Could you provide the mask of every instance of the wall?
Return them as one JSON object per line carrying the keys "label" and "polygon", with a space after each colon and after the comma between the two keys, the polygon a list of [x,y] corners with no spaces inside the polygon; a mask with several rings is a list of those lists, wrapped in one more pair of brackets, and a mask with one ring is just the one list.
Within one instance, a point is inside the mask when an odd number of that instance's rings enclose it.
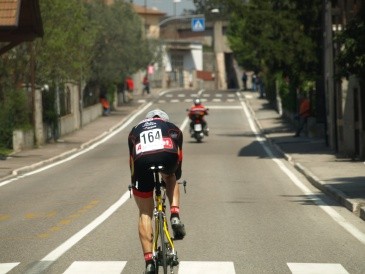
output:
{"label": "wall", "polygon": [[[85,125],[93,121],[102,115],[102,107],[99,103],[83,109],[81,114],[80,109],[79,98],[79,94],[78,85],[68,84],[71,92],[71,114],[61,117],[59,123],[60,137],[67,134],[79,129],[81,125]],[[16,151],[32,148],[35,146],[34,134],[33,130],[25,131],[19,130],[13,131],[13,150]],[[41,143],[45,143],[52,138],[52,129],[44,123],[43,126],[43,137],[44,141]]]}
{"label": "wall", "polygon": [[98,104],[94,105],[84,109],[83,111],[82,120],[82,124],[85,125],[93,121],[99,117],[102,116],[102,108],[101,104]]}
{"label": "wall", "polygon": [[67,88],[70,90],[71,96],[71,114],[64,116],[60,118],[60,135],[62,136],[69,133],[74,131],[80,128],[80,120],[79,97],[79,93],[78,86],[73,84],[67,84]]}
{"label": "wall", "polygon": [[349,81],[343,81],[342,89],[343,95],[341,99],[343,103],[342,106],[343,118],[341,124],[343,127],[343,138],[339,140],[342,143],[338,146],[341,148],[340,152],[351,157],[356,158],[358,157],[363,158],[363,140],[364,136],[363,132],[364,130],[362,126],[361,105],[361,91],[358,79],[354,76],[350,76]]}
{"label": "wall", "polygon": [[13,145],[13,150],[16,152],[20,151],[24,149],[31,148],[34,146],[34,134],[33,130],[25,130],[27,131],[21,130],[14,130],[13,133],[13,141],[12,139]]}

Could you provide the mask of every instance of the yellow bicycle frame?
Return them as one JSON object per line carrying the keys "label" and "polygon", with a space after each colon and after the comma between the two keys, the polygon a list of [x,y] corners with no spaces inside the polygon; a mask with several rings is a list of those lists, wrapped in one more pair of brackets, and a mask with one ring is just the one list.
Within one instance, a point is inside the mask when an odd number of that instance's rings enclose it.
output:
{"label": "yellow bicycle frame", "polygon": [[[153,245],[153,255],[156,256],[157,252],[158,245],[159,231],[160,228],[159,223],[158,214],[155,214],[155,231]],[[167,224],[166,218],[164,218],[164,222],[163,227],[164,233],[171,247],[173,252],[175,252],[174,249],[174,245],[169,232]],[[163,196],[159,195],[155,197],[156,207],[156,213],[162,212],[162,214],[165,214],[163,208],[164,206],[162,201],[162,197]]]}

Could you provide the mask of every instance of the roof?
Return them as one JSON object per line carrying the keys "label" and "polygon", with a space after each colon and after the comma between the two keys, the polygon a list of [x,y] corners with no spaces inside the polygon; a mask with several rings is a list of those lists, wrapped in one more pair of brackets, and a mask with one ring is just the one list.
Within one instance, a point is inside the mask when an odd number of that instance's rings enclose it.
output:
{"label": "roof", "polygon": [[135,12],[141,15],[150,15],[163,16],[167,14],[161,11],[156,8],[149,8],[144,6],[136,5],[138,4],[133,4],[133,8]]}
{"label": "roof", "polygon": [[20,9],[19,10],[20,4],[20,0],[1,0],[0,3],[0,26],[3,27],[15,27],[18,25],[18,21]]}
{"label": "roof", "polygon": [[[0,55],[16,45],[26,41],[31,41],[38,37],[43,37],[43,27],[41,19],[39,4],[39,0],[0,0],[0,42],[2,42],[0,49]],[[4,47],[4,41],[6,44]]]}

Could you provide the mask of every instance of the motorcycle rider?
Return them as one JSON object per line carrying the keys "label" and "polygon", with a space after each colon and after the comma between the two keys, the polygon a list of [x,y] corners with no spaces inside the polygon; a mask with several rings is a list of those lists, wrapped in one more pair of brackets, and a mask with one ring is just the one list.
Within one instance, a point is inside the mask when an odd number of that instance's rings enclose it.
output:
{"label": "motorcycle rider", "polygon": [[195,120],[197,115],[200,116],[201,121],[203,129],[204,134],[207,136],[209,135],[209,128],[208,128],[206,120],[205,121],[204,116],[208,115],[208,109],[204,106],[199,98],[195,98],[197,99],[194,99],[194,104],[189,110],[189,111],[188,115],[191,121],[190,124],[190,133],[193,134],[194,132],[194,126]]}

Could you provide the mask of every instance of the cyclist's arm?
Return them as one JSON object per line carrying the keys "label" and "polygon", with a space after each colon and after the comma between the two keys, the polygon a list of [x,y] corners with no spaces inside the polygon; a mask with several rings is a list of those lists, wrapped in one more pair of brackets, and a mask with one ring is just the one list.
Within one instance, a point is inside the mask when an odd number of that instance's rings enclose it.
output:
{"label": "cyclist's arm", "polygon": [[176,179],[178,180],[181,178],[182,170],[183,149],[182,147],[183,143],[183,135],[181,131],[178,127],[171,123],[169,123],[170,125],[170,129],[174,131],[175,131],[176,134],[174,138],[172,138],[175,144],[177,145],[178,149],[179,158],[178,167],[175,173]]}
{"label": "cyclist's arm", "polygon": [[182,170],[183,151],[182,144],[183,146],[183,135],[180,129],[177,130],[179,131],[178,138],[179,156],[179,162],[178,167],[175,173],[176,179],[179,180],[181,178]]}

